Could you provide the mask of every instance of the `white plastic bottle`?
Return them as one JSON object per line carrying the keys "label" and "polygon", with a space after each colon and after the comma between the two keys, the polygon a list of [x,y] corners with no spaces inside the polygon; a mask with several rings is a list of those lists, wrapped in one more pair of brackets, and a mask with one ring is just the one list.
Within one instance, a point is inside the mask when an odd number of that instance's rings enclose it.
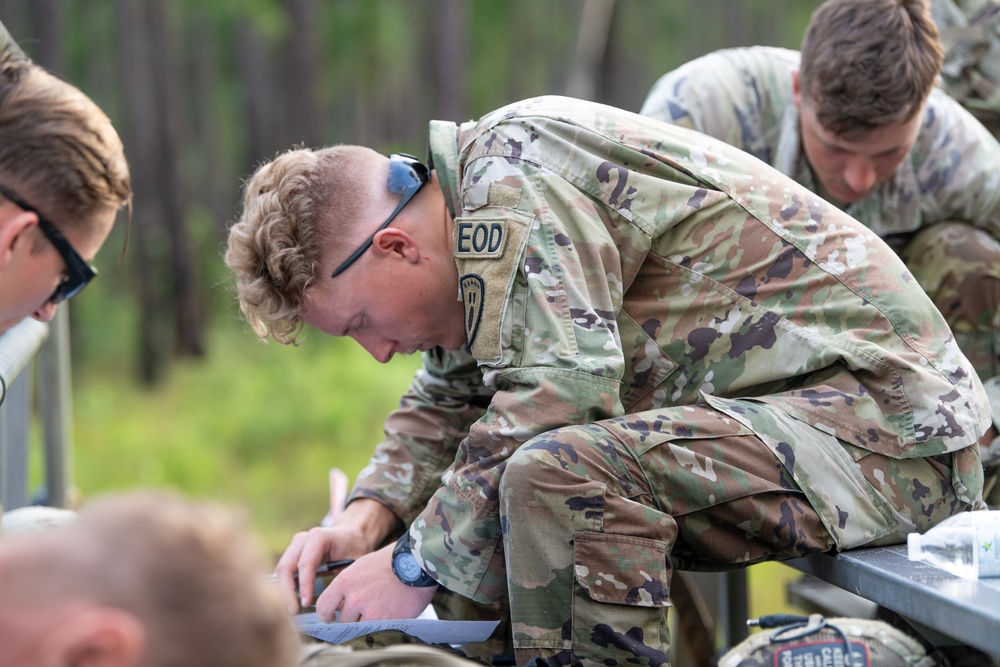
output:
{"label": "white plastic bottle", "polygon": [[968,511],[950,517],[923,534],[913,533],[907,536],[908,559],[924,561],[966,579],[1000,577],[1000,510],[987,511]]}

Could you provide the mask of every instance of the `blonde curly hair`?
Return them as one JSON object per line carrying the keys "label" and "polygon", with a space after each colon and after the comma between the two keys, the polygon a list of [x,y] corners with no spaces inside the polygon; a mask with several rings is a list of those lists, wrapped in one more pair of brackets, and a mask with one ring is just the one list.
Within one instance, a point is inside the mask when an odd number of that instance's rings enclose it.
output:
{"label": "blonde curly hair", "polygon": [[225,261],[235,275],[235,286],[241,311],[255,333],[263,340],[272,337],[282,344],[296,344],[304,324],[300,316],[307,289],[317,280],[325,252],[337,252],[345,228],[359,217],[363,197],[356,194],[357,189],[366,190],[363,184],[377,153],[365,147],[341,145],[322,149],[293,148],[258,168],[245,186],[242,215],[230,228]]}

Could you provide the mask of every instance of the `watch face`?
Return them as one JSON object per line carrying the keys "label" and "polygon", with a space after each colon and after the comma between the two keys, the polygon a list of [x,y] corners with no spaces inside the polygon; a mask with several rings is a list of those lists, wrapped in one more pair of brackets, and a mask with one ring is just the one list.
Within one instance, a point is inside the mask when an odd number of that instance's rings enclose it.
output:
{"label": "watch face", "polygon": [[412,554],[404,552],[396,555],[395,562],[397,576],[402,580],[406,582],[413,582],[418,580],[423,573],[422,569]]}

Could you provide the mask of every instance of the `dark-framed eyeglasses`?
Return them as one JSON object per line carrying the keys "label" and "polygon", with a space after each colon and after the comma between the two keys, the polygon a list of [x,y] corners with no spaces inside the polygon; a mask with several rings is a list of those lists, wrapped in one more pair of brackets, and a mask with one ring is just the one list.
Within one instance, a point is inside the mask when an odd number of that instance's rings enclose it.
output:
{"label": "dark-framed eyeglasses", "polygon": [[61,256],[67,269],[49,299],[52,303],[57,304],[78,294],[97,274],[97,270],[82,258],[58,228],[35,208],[27,203],[14,192],[5,186],[0,185],[0,194],[5,198],[23,210],[37,215],[39,228]]}
{"label": "dark-framed eyeglasses", "polygon": [[429,180],[429,169],[414,156],[403,153],[397,153],[389,156],[390,160],[390,167],[386,187],[390,192],[401,195],[400,201],[384,223],[341,264],[333,272],[331,277],[335,277],[342,273],[361,257],[372,244],[376,234],[387,227],[406,205]]}

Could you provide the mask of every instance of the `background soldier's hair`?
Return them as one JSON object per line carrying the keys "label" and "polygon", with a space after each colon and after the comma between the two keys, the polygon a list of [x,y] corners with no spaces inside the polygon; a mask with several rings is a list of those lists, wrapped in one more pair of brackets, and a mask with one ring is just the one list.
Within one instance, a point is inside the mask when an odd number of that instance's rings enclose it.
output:
{"label": "background soldier's hair", "polygon": [[74,555],[54,554],[55,561],[68,560],[76,579],[67,589],[79,590],[99,603],[134,612],[146,628],[148,643],[145,664],[157,667],[290,667],[298,646],[297,634],[273,584],[265,577],[268,569],[259,546],[231,511],[214,503],[190,501],[167,492],[137,491],[109,495],[86,503],[77,519],[66,527],[79,545]]}
{"label": "background soldier's hair", "polygon": [[130,175],[121,140],[108,118],[98,106],[77,88],[48,73],[25,55],[4,27],[0,24],[0,181],[12,188],[60,226],[88,224],[97,212],[106,207],[116,209],[131,202]]}
{"label": "background soldier's hair", "polygon": [[826,0],[813,14],[801,47],[800,85],[804,100],[811,105],[819,122],[825,130],[846,137],[884,126],[906,122],[919,112],[935,81],[942,64],[943,52],[938,31],[932,19],[926,0]]}

